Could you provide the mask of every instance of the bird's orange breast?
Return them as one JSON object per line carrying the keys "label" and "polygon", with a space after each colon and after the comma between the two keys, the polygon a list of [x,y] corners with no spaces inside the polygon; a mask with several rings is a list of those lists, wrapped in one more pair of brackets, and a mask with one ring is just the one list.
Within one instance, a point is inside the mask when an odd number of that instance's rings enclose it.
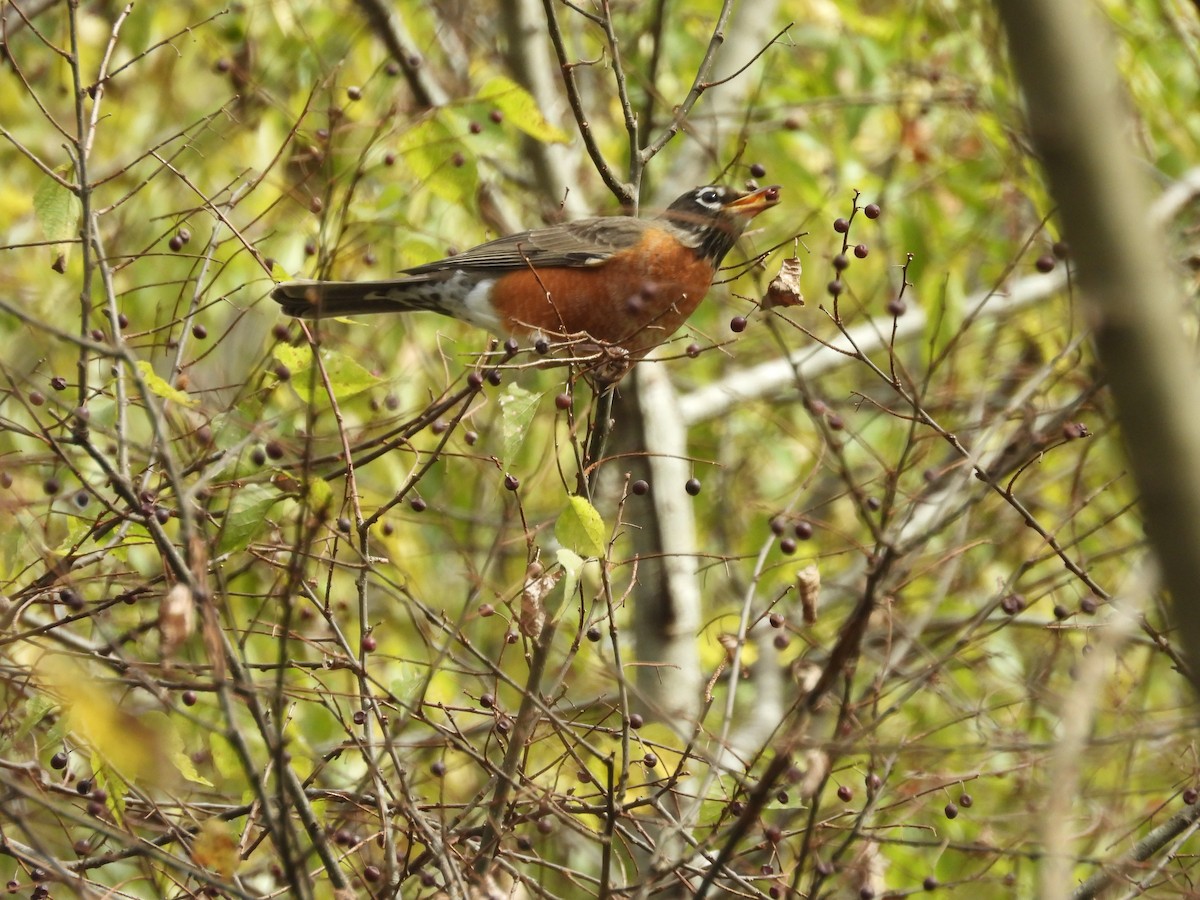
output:
{"label": "bird's orange breast", "polygon": [[489,299],[494,310],[515,334],[543,333],[569,335],[584,333],[601,342],[621,345],[634,354],[642,354],[669,338],[689,317],[710,288],[714,272],[711,264],[663,229],[648,229],[635,246],[618,251],[597,265],[571,268],[524,269],[501,276],[492,286]]}

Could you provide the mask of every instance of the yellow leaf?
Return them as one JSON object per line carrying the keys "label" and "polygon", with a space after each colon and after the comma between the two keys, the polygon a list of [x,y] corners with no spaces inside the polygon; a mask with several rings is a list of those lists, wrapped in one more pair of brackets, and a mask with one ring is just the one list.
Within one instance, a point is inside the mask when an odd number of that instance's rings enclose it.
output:
{"label": "yellow leaf", "polygon": [[186,392],[173,387],[154,372],[151,364],[143,360],[138,360],[135,365],[141,377],[150,391],[161,398],[178,403],[183,406],[194,407],[199,402],[194,398],[190,397]]}
{"label": "yellow leaf", "polygon": [[217,872],[226,879],[231,878],[236,870],[239,862],[237,843],[228,823],[216,818],[209,818],[200,825],[191,848],[192,856],[198,864]]}

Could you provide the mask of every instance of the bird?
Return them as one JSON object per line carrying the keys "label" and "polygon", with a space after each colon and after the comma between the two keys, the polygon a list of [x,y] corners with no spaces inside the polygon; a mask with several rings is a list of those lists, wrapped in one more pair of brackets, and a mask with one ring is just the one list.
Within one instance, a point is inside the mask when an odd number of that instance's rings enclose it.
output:
{"label": "bird", "polygon": [[617,376],[676,332],[704,299],[723,260],[754,217],[781,201],[778,184],[744,192],[727,186],[709,185],[689,189],[655,217],[612,216],[588,218],[513,234],[480,245],[444,259],[404,270],[398,277],[376,281],[293,281],[277,284],[271,296],[288,316],[310,319],[396,312],[429,311],[470,323],[503,338],[577,339],[615,354]]}

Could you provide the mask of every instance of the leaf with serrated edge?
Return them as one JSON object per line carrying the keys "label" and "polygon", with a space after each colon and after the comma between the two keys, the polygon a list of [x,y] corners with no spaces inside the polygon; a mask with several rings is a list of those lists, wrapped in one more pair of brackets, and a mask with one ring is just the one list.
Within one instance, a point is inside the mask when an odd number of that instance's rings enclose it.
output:
{"label": "leaf with serrated edge", "polygon": [[559,517],[555,526],[555,535],[560,544],[585,556],[599,558],[604,556],[607,530],[599,513],[586,499],[577,495],[573,495],[568,498],[568,506]]}
{"label": "leaf with serrated edge", "polygon": [[509,384],[498,398],[501,409],[503,445],[501,459],[506,465],[511,466],[515,456],[528,433],[529,427],[537,410],[542,394],[531,392],[516,384]]}
{"label": "leaf with serrated edge", "polygon": [[164,399],[189,407],[195,407],[199,402],[184,391],[173,387],[154,372],[151,364],[144,360],[137,360],[136,367],[147,387],[152,393]]}
{"label": "leaf with serrated edge", "polygon": [[275,489],[261,485],[246,485],[238,490],[231,502],[226,514],[224,526],[217,548],[217,554],[221,555],[247,547],[253,538],[262,531],[266,523],[266,514],[275,503],[282,499],[282,495]]}
{"label": "leaf with serrated edge", "polygon": [[504,113],[505,119],[526,134],[543,143],[567,143],[571,139],[567,133],[546,120],[532,95],[517,83],[503,76],[497,76],[488,81],[478,93],[478,99],[490,103]]}

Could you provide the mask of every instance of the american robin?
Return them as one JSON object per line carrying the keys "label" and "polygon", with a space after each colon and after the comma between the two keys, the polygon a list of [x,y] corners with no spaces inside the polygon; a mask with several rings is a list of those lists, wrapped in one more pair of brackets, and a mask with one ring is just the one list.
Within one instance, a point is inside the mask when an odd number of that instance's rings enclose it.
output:
{"label": "american robin", "polygon": [[344,282],[297,281],[279,284],[271,295],[289,316],[320,318],[385,312],[432,311],[480,326],[499,336],[581,338],[619,352],[632,362],[669,338],[691,314],[708,291],[721,262],[754,216],[779,202],[780,187],[772,186],[744,193],[724,186],[703,186],[687,191],[657,217],[644,219],[627,216],[591,218],[519,233],[488,242],[446,259],[405,270],[400,277],[391,280]]}

